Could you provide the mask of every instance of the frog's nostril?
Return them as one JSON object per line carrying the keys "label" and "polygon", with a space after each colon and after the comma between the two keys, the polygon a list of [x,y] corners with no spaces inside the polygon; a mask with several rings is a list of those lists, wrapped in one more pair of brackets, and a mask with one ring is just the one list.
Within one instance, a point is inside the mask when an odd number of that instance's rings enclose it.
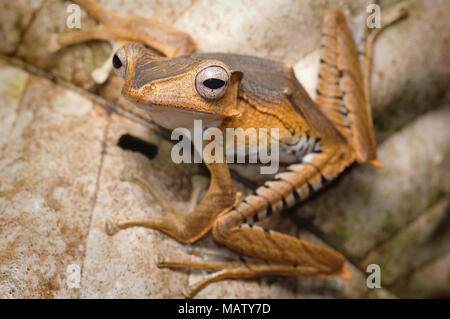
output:
{"label": "frog's nostril", "polygon": [[122,63],[117,55],[115,54],[113,57],[112,63],[113,63],[114,68],[119,69],[122,65]]}

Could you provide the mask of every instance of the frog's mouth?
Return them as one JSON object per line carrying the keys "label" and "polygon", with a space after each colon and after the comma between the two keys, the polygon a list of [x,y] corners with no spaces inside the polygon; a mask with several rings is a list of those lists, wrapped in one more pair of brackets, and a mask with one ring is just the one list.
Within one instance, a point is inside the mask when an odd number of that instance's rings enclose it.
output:
{"label": "frog's mouth", "polygon": [[128,98],[126,99],[138,107],[148,112],[154,122],[163,127],[172,130],[179,128],[193,128],[195,120],[201,120],[203,125],[210,127],[216,127],[220,125],[225,117],[217,114],[209,113],[193,110],[184,109],[173,106],[169,106],[154,104],[148,104],[140,103],[134,100]]}

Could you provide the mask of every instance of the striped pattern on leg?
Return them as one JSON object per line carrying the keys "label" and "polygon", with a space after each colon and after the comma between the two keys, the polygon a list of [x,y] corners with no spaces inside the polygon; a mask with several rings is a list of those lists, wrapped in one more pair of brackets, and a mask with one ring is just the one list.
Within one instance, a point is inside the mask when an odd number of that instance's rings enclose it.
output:
{"label": "striped pattern on leg", "polygon": [[304,200],[320,189],[328,182],[332,180],[350,164],[353,160],[352,154],[337,152],[333,154],[325,153],[309,153],[300,163],[289,165],[287,171],[275,175],[275,180],[268,181],[262,186],[256,189],[254,193],[246,197],[235,206],[234,209],[221,216],[220,221],[216,221],[218,229],[225,231],[234,227],[242,228],[247,227],[254,228],[254,224],[295,205],[298,202]]}

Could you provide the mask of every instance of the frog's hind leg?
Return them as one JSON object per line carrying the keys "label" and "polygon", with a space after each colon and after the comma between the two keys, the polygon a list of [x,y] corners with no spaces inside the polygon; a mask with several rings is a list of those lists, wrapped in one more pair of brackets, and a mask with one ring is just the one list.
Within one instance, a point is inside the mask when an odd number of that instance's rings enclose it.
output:
{"label": "frog's hind leg", "polygon": [[[363,41],[364,49],[362,53],[363,81],[364,79],[364,92],[366,100],[366,107],[371,116],[370,88],[371,79],[372,73],[372,65],[374,50],[374,44],[379,34],[395,23],[403,19],[407,18],[408,14],[407,9],[400,9],[396,17],[384,24],[381,28],[373,29],[369,28],[367,21],[366,23],[365,32]],[[378,1],[374,1],[374,3],[378,3]]]}
{"label": "frog's hind leg", "polygon": [[254,264],[230,263],[231,264],[208,262],[195,263],[183,262],[163,262],[159,266],[174,268],[191,268],[215,270],[217,271],[190,287],[191,295],[210,283],[224,279],[250,278],[268,275],[291,276],[320,276],[339,275],[345,278],[349,278],[349,274],[345,267],[345,257],[338,252],[309,243],[292,236],[260,227],[253,224],[293,206],[297,202],[305,199],[323,186],[326,182],[331,180],[353,161],[353,154],[345,151],[345,147],[339,147],[333,148],[328,145],[325,151],[307,155],[300,163],[289,166],[287,171],[278,174],[275,180],[267,182],[256,190],[254,194],[248,196],[230,210],[225,211],[218,216],[213,226],[212,232],[214,239],[240,254],[265,261],[267,264]]}
{"label": "frog's hind leg", "polygon": [[365,43],[365,56],[363,60],[364,74],[361,70],[358,51],[354,42],[352,34],[347,24],[345,15],[338,11],[331,11],[325,16],[322,34],[319,80],[317,90],[317,103],[319,107],[346,139],[353,149],[358,161],[364,163],[370,163],[376,166],[383,166],[376,159],[376,144],[374,136],[369,90],[371,71],[371,62],[373,54],[373,44],[376,37],[382,30],[396,21],[405,17],[405,12],[401,12],[398,17],[381,28],[371,32],[367,29]]}
{"label": "frog's hind leg", "polygon": [[[193,262],[171,262],[162,260],[158,262],[158,267],[163,268],[187,268],[214,271],[191,285],[188,286],[184,293],[187,298],[192,298],[201,290],[210,284],[219,281],[229,279],[248,279],[266,276],[313,276],[317,277],[326,276],[327,272],[313,267],[297,265],[265,263],[237,262],[224,262],[214,261],[197,263]],[[352,276],[347,272],[342,276],[348,279]]]}

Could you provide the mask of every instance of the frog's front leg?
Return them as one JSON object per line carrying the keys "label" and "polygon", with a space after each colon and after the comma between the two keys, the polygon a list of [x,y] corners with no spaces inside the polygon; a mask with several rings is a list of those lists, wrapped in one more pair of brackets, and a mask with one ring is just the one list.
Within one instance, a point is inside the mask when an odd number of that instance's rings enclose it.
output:
{"label": "frog's front leg", "polygon": [[197,240],[210,230],[215,220],[219,214],[232,208],[237,201],[238,196],[233,187],[229,170],[226,163],[212,163],[206,165],[211,174],[210,184],[207,192],[202,200],[194,210],[188,212],[186,215],[179,211],[169,202],[150,184],[134,175],[129,175],[125,179],[131,180],[145,188],[160,205],[168,215],[167,217],[117,217],[106,220],[106,231],[110,236],[122,229],[135,226],[140,226],[159,230],[171,236],[177,240],[184,243],[191,243]]}

